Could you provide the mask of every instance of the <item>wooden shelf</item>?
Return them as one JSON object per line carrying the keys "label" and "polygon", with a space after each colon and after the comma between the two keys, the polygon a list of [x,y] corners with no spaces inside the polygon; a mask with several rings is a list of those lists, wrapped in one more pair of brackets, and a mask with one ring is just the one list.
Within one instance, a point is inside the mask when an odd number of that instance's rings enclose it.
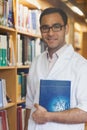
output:
{"label": "wooden shelf", "polygon": [[14,104],[16,103],[8,103],[5,107],[1,107],[0,110],[2,110],[10,108],[16,105]]}
{"label": "wooden shelf", "polygon": [[19,34],[22,34],[30,37],[39,38],[37,37],[41,38],[41,36],[40,35],[34,34],[31,32],[32,33],[25,31],[21,30],[17,30],[18,35]]}
{"label": "wooden shelf", "polygon": [[1,26],[0,24],[0,30],[2,30],[10,32],[14,32],[17,31],[13,28],[12,28],[5,26]]}
{"label": "wooden shelf", "polygon": [[24,5],[25,6],[26,6],[32,9],[36,9],[37,7],[37,6],[29,2],[27,1],[29,0],[19,0],[19,3]]}
{"label": "wooden shelf", "polygon": [[18,99],[17,104],[25,103],[25,100],[19,100]]}
{"label": "wooden shelf", "polygon": [[4,70],[15,69],[15,66],[0,66],[0,70]]}

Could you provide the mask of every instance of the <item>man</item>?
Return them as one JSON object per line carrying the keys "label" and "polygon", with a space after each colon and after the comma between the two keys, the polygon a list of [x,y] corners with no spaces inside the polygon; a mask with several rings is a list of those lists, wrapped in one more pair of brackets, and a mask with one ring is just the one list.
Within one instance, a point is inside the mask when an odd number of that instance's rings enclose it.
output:
{"label": "man", "polygon": [[[45,10],[41,13],[40,20],[40,28],[42,37],[44,41],[47,45],[48,47],[46,51],[45,51],[33,61],[32,65],[29,72],[27,87],[26,104],[26,109],[25,130],[84,130],[84,126],[85,122],[87,122],[87,75],[87,62],[84,58],[74,51],[74,50],[71,44],[66,44],[65,37],[68,32],[68,29],[67,16],[63,10],[55,8],[49,8]],[[48,112],[46,109],[39,105],[39,99],[40,81],[41,79],[60,80],[69,80],[71,83],[71,93],[70,104],[70,108],[71,109],[58,112]]]}

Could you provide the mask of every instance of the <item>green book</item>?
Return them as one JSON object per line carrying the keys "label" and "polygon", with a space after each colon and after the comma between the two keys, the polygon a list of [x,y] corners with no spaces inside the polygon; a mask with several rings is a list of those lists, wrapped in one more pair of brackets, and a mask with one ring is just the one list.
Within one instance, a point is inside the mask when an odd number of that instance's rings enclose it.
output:
{"label": "green book", "polygon": [[0,47],[0,66],[2,66],[2,49]]}

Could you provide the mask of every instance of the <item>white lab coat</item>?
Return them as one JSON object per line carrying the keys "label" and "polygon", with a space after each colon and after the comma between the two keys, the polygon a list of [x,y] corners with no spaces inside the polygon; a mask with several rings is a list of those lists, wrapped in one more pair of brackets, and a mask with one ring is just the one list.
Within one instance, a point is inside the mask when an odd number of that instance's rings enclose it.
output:
{"label": "white lab coat", "polygon": [[[71,108],[75,108],[73,107],[79,108],[87,112],[87,60],[85,59],[77,53],[74,50],[72,46],[73,45],[68,45],[67,47],[62,54],[61,54],[53,67],[49,73],[48,70],[48,66],[47,55],[46,51],[43,53],[33,61],[29,74],[27,84],[27,88],[26,103],[26,107],[33,110],[31,110],[31,115],[35,108],[33,107],[34,103],[39,103],[39,91],[40,85],[39,87],[40,79],[46,79],[63,80],[67,80],[71,81]],[[32,120],[32,116],[30,116],[28,130],[84,130],[84,124],[64,124],[49,122],[45,124],[41,125],[37,124]]]}

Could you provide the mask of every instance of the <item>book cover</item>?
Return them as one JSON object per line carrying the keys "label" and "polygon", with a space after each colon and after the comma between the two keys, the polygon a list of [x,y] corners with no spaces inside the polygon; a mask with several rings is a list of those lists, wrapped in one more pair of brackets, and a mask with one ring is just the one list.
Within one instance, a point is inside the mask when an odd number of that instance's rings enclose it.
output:
{"label": "book cover", "polygon": [[70,81],[60,80],[41,80],[40,83],[40,93],[39,100],[39,104],[47,109],[47,111],[53,112],[67,110],[70,108],[70,89],[71,83]]}

